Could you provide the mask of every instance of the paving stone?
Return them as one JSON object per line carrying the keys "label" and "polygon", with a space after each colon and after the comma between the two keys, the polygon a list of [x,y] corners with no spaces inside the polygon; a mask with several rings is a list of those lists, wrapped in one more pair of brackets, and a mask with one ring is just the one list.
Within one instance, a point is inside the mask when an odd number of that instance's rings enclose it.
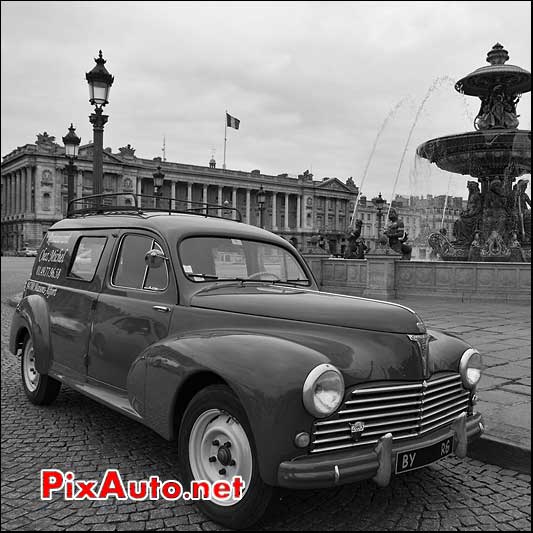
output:
{"label": "paving stone", "polygon": [[[18,360],[7,349],[7,339],[12,310],[2,306],[1,384],[2,420],[2,529],[17,531],[42,530],[79,531],[136,530],[217,531],[225,529],[201,514],[191,502],[144,501],[135,503],[111,500],[100,502],[68,502],[57,494],[50,503],[39,500],[39,470],[48,467],[71,469],[80,478],[101,479],[104,470],[112,465],[119,466],[129,479],[140,479],[157,473],[162,479],[182,479],[177,467],[176,447],[141,425],[65,387],[51,406],[45,408],[34,406],[27,401],[20,385]],[[449,457],[432,466],[393,478],[388,488],[380,489],[369,481],[324,490],[282,491],[279,499],[257,529],[272,531],[368,530],[375,531],[530,530],[531,476],[474,460]],[[471,305],[461,322],[474,324],[479,306]],[[439,309],[434,310],[427,304],[435,325],[439,325]],[[449,323],[459,314],[455,306],[448,306]],[[492,405],[495,411],[505,409],[505,405],[480,401],[479,406]],[[517,357],[525,357],[520,348],[512,348],[508,352]],[[514,398],[524,396],[516,392],[502,391]],[[489,427],[493,418],[492,411],[486,421]],[[510,422],[514,413],[504,413]],[[499,313],[500,306],[494,306],[493,313]],[[524,378],[509,383],[522,384]]]}

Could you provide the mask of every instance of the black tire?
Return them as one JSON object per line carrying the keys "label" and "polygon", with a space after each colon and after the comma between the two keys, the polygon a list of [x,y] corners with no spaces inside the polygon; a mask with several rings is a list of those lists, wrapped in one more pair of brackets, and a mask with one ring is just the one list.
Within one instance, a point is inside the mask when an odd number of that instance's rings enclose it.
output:
{"label": "black tire", "polygon": [[33,353],[33,341],[31,335],[27,335],[23,344],[21,359],[21,375],[23,388],[26,395],[31,402],[36,405],[48,405],[54,401],[58,395],[61,387],[61,383],[48,375],[40,374],[35,370],[31,374],[35,376],[35,381],[33,385],[28,376],[29,369],[28,365],[31,358],[35,359],[35,354]]}
{"label": "black tire", "polygon": [[198,418],[207,411],[213,409],[218,409],[229,415],[238,422],[246,434],[252,452],[252,471],[250,484],[243,497],[240,501],[230,506],[224,506],[211,501],[204,500],[194,501],[200,510],[207,516],[221,525],[234,529],[245,529],[259,521],[268,508],[273,496],[274,488],[265,484],[260,477],[255,446],[251,429],[244,410],[238,399],[228,387],[223,385],[213,385],[205,388],[195,395],[189,404],[182,418],[178,440],[178,449],[181,472],[184,477],[184,491],[189,490],[190,483],[194,479],[189,456],[189,442],[191,431]]}

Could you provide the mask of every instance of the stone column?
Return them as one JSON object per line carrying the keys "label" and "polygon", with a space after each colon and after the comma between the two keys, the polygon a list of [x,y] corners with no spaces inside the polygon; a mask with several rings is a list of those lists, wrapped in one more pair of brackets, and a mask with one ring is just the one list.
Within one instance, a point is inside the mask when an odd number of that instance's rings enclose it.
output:
{"label": "stone column", "polygon": [[7,196],[7,176],[2,176],[2,188],[1,186],[2,196],[1,200],[2,208],[1,214],[3,218],[6,214],[6,210],[7,204],[6,200]]}
{"label": "stone column", "polygon": [[272,194],[272,225],[271,229],[273,230],[277,230],[277,192],[273,191]]}
{"label": "stone column", "polygon": [[[76,197],[80,198],[83,194],[83,173],[80,169],[79,171],[78,169],[76,177],[75,182]],[[137,187],[138,178],[136,181],[136,185]]]}
{"label": "stone column", "polygon": [[21,212],[24,213],[26,212],[26,168],[25,168],[21,170]]}
{"label": "stone column", "polygon": [[11,211],[11,177],[8,173],[5,178],[5,184],[6,190],[5,199],[5,210],[4,215],[9,215]]}
{"label": "stone column", "polygon": [[7,216],[9,213],[11,204],[10,201],[10,175],[5,175],[4,178],[4,208],[2,214],[3,216]]}
{"label": "stone column", "polygon": [[302,198],[300,194],[298,194],[297,197],[296,224],[297,231],[301,231],[301,224],[302,216],[301,209],[302,207],[301,202]]}
{"label": "stone column", "polygon": [[192,188],[193,184],[189,182],[187,182],[187,207],[189,210],[192,206]]}
{"label": "stone column", "polygon": [[250,218],[251,198],[251,193],[250,189],[246,189],[246,215],[245,222],[250,225]]}
{"label": "stone column", "polygon": [[[218,186],[218,204],[221,205],[223,204],[223,188],[222,186]],[[217,211],[217,216],[222,217],[222,209],[219,208]]]}
{"label": "stone column", "polygon": [[[238,188],[234,187],[232,189],[232,207],[236,209],[237,207],[237,189]],[[233,220],[237,220],[237,213],[236,211],[232,211],[232,218]]]}
{"label": "stone column", "polygon": [[205,205],[207,203],[208,199],[207,193],[208,193],[207,187],[208,187],[205,183],[203,186],[203,197],[202,201]]}
{"label": "stone column", "polygon": [[336,198],[334,200],[335,203],[334,208],[334,229],[336,232],[339,228],[340,230],[339,223],[339,205],[341,201],[340,199]]}
{"label": "stone column", "polygon": [[171,209],[176,209],[176,194],[177,182],[172,180],[171,180],[170,184],[171,196]]}
{"label": "stone column", "polygon": [[15,174],[13,173],[11,174],[10,185],[10,204],[11,202],[10,214],[12,215],[14,214],[16,210],[15,199]]}
{"label": "stone column", "polygon": [[25,212],[28,213],[31,211],[31,180],[30,169],[31,168],[27,167],[24,169],[25,173],[24,191],[25,203]]}
{"label": "stone column", "polygon": [[15,191],[16,197],[16,215],[20,214],[21,210],[21,170],[16,171],[16,193]]}
{"label": "stone column", "polygon": [[284,204],[285,212],[285,222],[284,226],[285,231],[290,229],[289,224],[289,193],[285,193],[285,206]]}
{"label": "stone column", "polygon": [[[14,175],[14,181],[13,185],[14,189],[14,215],[18,215],[20,210],[20,195],[19,197],[20,189],[19,183],[20,177],[20,171],[16,171]],[[16,226],[14,226],[15,232],[17,232],[17,230]]]}

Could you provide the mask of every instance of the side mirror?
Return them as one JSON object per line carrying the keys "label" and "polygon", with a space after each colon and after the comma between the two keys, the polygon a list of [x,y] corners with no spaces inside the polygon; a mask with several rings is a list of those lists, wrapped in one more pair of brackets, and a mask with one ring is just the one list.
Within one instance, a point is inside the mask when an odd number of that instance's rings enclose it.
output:
{"label": "side mirror", "polygon": [[145,263],[148,267],[155,268],[160,268],[164,263],[168,259],[162,251],[158,249],[153,249],[148,251],[145,255]]}

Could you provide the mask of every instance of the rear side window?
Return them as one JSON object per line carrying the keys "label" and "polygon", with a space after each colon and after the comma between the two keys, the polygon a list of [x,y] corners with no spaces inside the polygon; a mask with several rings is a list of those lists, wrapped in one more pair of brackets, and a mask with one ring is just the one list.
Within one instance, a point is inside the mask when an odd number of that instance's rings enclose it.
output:
{"label": "rear side window", "polygon": [[114,270],[112,281],[113,286],[147,290],[157,290],[161,291],[166,289],[168,284],[168,270],[166,262],[159,267],[148,267],[145,262],[145,256],[147,252],[153,249],[157,249],[163,251],[160,245],[152,238],[144,235],[132,234],[123,238]]}
{"label": "rear side window", "polygon": [[90,282],[93,280],[96,271],[107,239],[106,237],[82,237],[79,241],[71,266],[68,276],[85,281]]}

